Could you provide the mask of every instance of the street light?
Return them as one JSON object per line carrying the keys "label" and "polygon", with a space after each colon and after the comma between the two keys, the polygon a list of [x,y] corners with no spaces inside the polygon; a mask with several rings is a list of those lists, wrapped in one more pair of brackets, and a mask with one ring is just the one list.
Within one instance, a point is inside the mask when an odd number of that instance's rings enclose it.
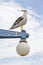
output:
{"label": "street light", "polygon": [[8,38],[6,39],[11,38],[15,38],[13,39],[18,38],[20,38],[21,39],[19,43],[16,48],[17,53],[21,56],[25,56],[30,52],[30,48],[26,40],[27,37],[28,39],[29,35],[25,30],[24,30],[20,32],[16,31],[13,31],[0,29],[0,39],[4,39]]}
{"label": "street light", "polygon": [[16,49],[17,53],[21,56],[25,56],[28,55],[29,51],[30,53],[30,48],[26,40],[27,39],[21,39],[20,43],[17,45]]}

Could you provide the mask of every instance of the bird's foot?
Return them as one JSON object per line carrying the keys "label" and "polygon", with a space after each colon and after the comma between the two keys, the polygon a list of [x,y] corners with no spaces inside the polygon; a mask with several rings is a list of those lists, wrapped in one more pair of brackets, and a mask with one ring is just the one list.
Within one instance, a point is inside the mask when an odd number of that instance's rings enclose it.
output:
{"label": "bird's foot", "polygon": [[27,32],[24,30],[24,29],[20,31],[22,32]]}

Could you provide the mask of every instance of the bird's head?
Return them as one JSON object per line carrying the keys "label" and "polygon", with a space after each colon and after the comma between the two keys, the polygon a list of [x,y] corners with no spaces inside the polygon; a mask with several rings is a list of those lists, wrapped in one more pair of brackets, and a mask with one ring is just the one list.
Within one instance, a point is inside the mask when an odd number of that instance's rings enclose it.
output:
{"label": "bird's head", "polygon": [[[28,11],[26,10],[21,10],[23,13],[28,14]],[[16,10],[19,12],[20,12],[20,10]]]}
{"label": "bird's head", "polygon": [[27,13],[28,13],[27,10],[21,10],[22,12]]}

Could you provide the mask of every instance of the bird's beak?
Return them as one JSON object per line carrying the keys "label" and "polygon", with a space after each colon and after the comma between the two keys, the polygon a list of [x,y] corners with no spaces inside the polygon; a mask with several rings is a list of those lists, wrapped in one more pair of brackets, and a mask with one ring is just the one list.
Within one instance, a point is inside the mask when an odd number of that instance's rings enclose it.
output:
{"label": "bird's beak", "polygon": [[23,12],[24,12],[24,10],[20,10]]}
{"label": "bird's beak", "polygon": [[16,11],[21,12],[21,11],[24,12],[22,10],[18,10]]}
{"label": "bird's beak", "polygon": [[19,11],[25,11],[23,10],[16,10]]}

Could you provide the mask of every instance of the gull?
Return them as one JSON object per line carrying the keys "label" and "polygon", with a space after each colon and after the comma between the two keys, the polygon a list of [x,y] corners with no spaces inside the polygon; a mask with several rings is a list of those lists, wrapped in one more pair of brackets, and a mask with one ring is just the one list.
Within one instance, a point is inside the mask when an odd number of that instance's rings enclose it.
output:
{"label": "gull", "polygon": [[18,18],[11,27],[10,29],[15,29],[19,27],[21,27],[21,31],[23,31],[23,26],[26,24],[27,20],[27,10],[21,10],[23,13],[23,15]]}

